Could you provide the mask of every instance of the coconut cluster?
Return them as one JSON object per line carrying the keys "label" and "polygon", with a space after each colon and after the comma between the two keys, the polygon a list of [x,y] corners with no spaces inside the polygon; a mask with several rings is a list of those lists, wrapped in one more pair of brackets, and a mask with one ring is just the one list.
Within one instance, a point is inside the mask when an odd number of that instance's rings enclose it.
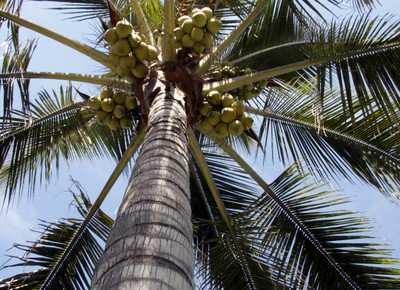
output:
{"label": "coconut cluster", "polygon": [[128,113],[136,108],[138,105],[136,98],[122,91],[117,90],[115,91],[109,88],[103,88],[99,96],[89,99],[88,105],[91,109],[95,111],[97,121],[102,124],[106,125],[112,130],[116,130],[120,128],[128,128],[131,126],[131,122],[128,116]]}
{"label": "coconut cluster", "polygon": [[176,49],[184,48],[191,49],[198,54],[203,54],[212,47],[215,34],[218,32],[221,26],[221,21],[213,16],[213,12],[211,8],[205,7],[201,9],[197,8],[193,9],[191,15],[185,15],[178,18],[178,27],[174,30],[176,45]]}
{"label": "coconut cluster", "polygon": [[149,62],[156,60],[158,56],[158,52],[155,47],[144,42],[142,37],[134,30],[130,22],[124,19],[117,22],[116,26],[108,29],[104,35],[104,39],[109,45],[110,60],[111,60],[113,72],[122,78],[136,78],[140,79],[145,77],[147,75]]}
{"label": "coconut cluster", "polygon": [[244,103],[228,93],[222,94],[215,90],[208,92],[201,105],[200,112],[202,119],[199,125],[200,129],[205,133],[218,138],[225,138],[229,136],[239,136],[246,130],[250,129],[253,123],[253,119],[244,113]]}
{"label": "coconut cluster", "polygon": [[[253,71],[249,68],[241,68],[225,64],[221,66],[214,69],[211,74],[211,77],[219,80],[225,78],[231,78],[247,74],[251,74]],[[249,100],[259,95],[264,87],[266,86],[267,82],[264,80],[258,82],[251,85],[247,85],[237,89],[230,91],[230,93],[236,96],[241,100]]]}

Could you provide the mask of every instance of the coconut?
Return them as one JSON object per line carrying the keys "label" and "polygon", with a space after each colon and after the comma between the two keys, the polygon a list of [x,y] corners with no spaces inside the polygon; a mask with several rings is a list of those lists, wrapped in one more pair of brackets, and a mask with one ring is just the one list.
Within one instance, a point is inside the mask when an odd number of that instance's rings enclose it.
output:
{"label": "coconut", "polygon": [[147,45],[147,60],[149,61],[153,61],[157,59],[158,57],[158,53],[157,49],[153,46],[151,45]]}
{"label": "coconut", "polygon": [[139,63],[134,67],[136,68],[132,68],[131,71],[134,76],[134,77],[139,78],[143,78],[147,75],[148,71],[147,65],[146,67],[143,63]]}
{"label": "coconut", "polygon": [[193,47],[193,51],[197,53],[197,54],[201,54],[204,53],[205,50],[205,46],[200,43],[196,42]]}
{"label": "coconut", "polygon": [[234,120],[236,121],[231,122],[228,127],[229,131],[229,133],[233,136],[238,136],[242,134],[244,130],[244,126],[243,125],[239,120]]}
{"label": "coconut", "polygon": [[110,113],[101,110],[99,111],[97,111],[96,114],[96,119],[100,122],[98,123],[103,123],[106,119],[109,114]]}
{"label": "coconut", "polygon": [[194,21],[190,18],[186,20],[182,23],[181,27],[184,33],[190,34],[194,26],[193,22]]}
{"label": "coconut", "polygon": [[129,128],[131,127],[131,123],[129,119],[130,118],[124,117],[119,120],[120,124],[120,127],[123,128]]}
{"label": "coconut", "polygon": [[113,113],[114,117],[118,118],[119,119],[123,118],[125,115],[126,111],[125,106],[121,105],[116,105],[114,108]]}
{"label": "coconut", "polygon": [[180,41],[176,41],[178,42],[175,42],[175,47],[177,50],[182,48],[183,46],[181,42]]}
{"label": "coconut", "polygon": [[200,108],[200,113],[201,115],[206,117],[211,112],[213,108],[208,102],[203,102]]}
{"label": "coconut", "polygon": [[128,56],[120,57],[119,62],[119,66],[128,68],[129,69],[135,66],[136,64],[136,60],[135,56],[131,55]]}
{"label": "coconut", "polygon": [[112,130],[116,130],[120,128],[120,123],[119,119],[115,118],[111,118],[106,121],[106,125]]}
{"label": "coconut", "polygon": [[104,34],[104,38],[107,43],[111,45],[117,42],[119,38],[117,32],[115,28],[108,28]]}
{"label": "coconut", "polygon": [[207,48],[211,48],[213,45],[214,38],[213,35],[209,32],[205,32],[201,41],[202,44]]}
{"label": "coconut", "polygon": [[234,97],[230,94],[226,93],[227,94],[222,95],[221,99],[222,101],[222,105],[225,107],[230,107],[235,101]]}
{"label": "coconut", "polygon": [[207,19],[207,20],[211,19],[212,15],[213,17],[213,12],[211,8],[209,7],[203,7],[201,10],[202,13],[206,15]]}
{"label": "coconut", "polygon": [[180,17],[179,16],[178,21],[177,19],[179,25],[182,26],[182,24],[185,22],[183,21],[190,20],[191,20],[191,17],[187,15],[185,15]]}
{"label": "coconut", "polygon": [[236,101],[232,103],[230,107],[234,109],[236,113],[237,118],[238,117],[243,115],[244,113],[244,107],[243,103],[239,101]]}
{"label": "coconut", "polygon": [[212,125],[205,119],[206,120],[202,120],[199,125],[200,129],[206,133],[208,133],[212,132],[214,128],[213,129],[213,125]]}
{"label": "coconut", "polygon": [[144,61],[144,60],[148,59],[148,50],[147,45],[143,42],[141,42],[139,47],[134,50],[136,58],[140,61]]}
{"label": "coconut", "polygon": [[134,32],[132,33],[131,33],[128,39],[128,41],[132,48],[136,48],[139,47],[139,46],[142,41],[141,37],[136,33]]}
{"label": "coconut", "polygon": [[207,22],[207,29],[213,34],[217,33],[221,27],[221,21],[214,17],[211,17]]}
{"label": "coconut", "polygon": [[247,130],[251,128],[253,124],[254,121],[250,116],[244,115],[241,118],[241,122],[243,125],[245,130]]}
{"label": "coconut", "polygon": [[117,35],[118,34],[119,39],[126,38],[132,33],[133,28],[131,24],[125,19],[118,21],[115,27]]}
{"label": "coconut", "polygon": [[193,8],[191,13],[192,15],[196,13],[201,11],[201,9],[197,8]]}
{"label": "coconut", "polygon": [[91,98],[90,100],[89,98],[88,104],[91,109],[95,110],[99,110],[101,107],[101,100],[98,98]]}
{"label": "coconut", "polygon": [[211,91],[207,94],[207,98],[209,102],[209,103],[215,106],[220,105],[221,101],[221,95],[218,91],[214,90],[215,91]]}
{"label": "coconut", "polygon": [[121,105],[125,103],[126,95],[124,92],[119,91],[114,94],[113,99],[115,103]]}
{"label": "coconut", "polygon": [[127,40],[123,39],[118,41],[111,46],[110,51],[113,54],[119,56],[126,56],[130,53],[131,49],[129,44]]}
{"label": "coconut", "polygon": [[221,112],[221,121],[225,122],[226,123],[231,123],[236,117],[236,113],[234,109],[230,108],[223,108]]}
{"label": "coconut", "polygon": [[185,47],[189,48],[193,47],[194,43],[194,42],[190,36],[191,35],[185,34],[182,39],[182,46]]}
{"label": "coconut", "polygon": [[198,42],[202,40],[204,35],[204,31],[200,28],[196,27],[193,27],[193,28],[190,35],[193,40]]}
{"label": "coconut", "polygon": [[101,101],[101,107],[103,111],[108,112],[112,112],[114,108],[114,102],[112,98],[106,98]]}
{"label": "coconut", "polygon": [[207,22],[207,16],[201,11],[199,11],[195,13],[194,12],[192,16],[193,22],[194,25],[201,28],[205,26],[206,26]]}
{"label": "coconut", "polygon": [[128,111],[135,109],[137,106],[137,101],[135,97],[131,96],[127,96],[125,100],[125,106]]}
{"label": "coconut", "polygon": [[131,72],[129,67],[125,66],[118,66],[116,70],[117,73],[120,77],[127,78],[131,77]]}
{"label": "coconut", "polygon": [[110,53],[109,55],[109,59],[111,64],[114,69],[118,67],[120,63],[120,57],[116,55]]}
{"label": "coconut", "polygon": [[229,135],[228,126],[227,124],[223,123],[218,123],[215,128],[215,132],[218,138],[225,138]]}
{"label": "coconut", "polygon": [[100,99],[102,100],[108,98],[112,98],[113,94],[113,91],[112,90],[108,88],[104,88],[104,90],[103,88],[100,94]]}
{"label": "coconut", "polygon": [[178,27],[174,29],[174,35],[176,39],[177,40],[181,40],[184,34],[184,33],[180,27]]}
{"label": "coconut", "polygon": [[210,124],[214,126],[220,122],[220,116],[221,116],[220,112],[216,111],[211,111],[209,114],[208,118],[206,119]]}

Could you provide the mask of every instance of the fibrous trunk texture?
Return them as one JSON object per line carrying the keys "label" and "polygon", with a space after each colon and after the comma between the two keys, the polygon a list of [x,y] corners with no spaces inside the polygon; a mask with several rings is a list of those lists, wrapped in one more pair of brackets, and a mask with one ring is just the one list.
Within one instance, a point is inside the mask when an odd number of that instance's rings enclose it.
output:
{"label": "fibrous trunk texture", "polygon": [[156,86],[161,89],[155,98],[149,112],[148,130],[141,150],[135,165],[132,178],[120,208],[113,228],[106,246],[106,250],[97,267],[93,281],[92,288],[97,290],[124,289],[138,289],[142,290],[153,289],[193,289],[193,267],[192,232],[190,198],[188,154],[186,132],[187,120],[182,93],[176,89],[170,93],[160,81]]}

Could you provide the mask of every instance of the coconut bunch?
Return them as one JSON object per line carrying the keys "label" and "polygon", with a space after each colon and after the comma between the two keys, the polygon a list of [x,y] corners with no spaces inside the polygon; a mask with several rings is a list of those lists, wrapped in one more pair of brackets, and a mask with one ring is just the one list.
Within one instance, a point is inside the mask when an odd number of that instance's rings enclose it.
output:
{"label": "coconut bunch", "polygon": [[95,113],[96,119],[99,123],[107,125],[111,130],[116,130],[120,128],[128,128],[131,126],[131,122],[128,116],[128,113],[136,108],[138,105],[136,98],[122,91],[117,90],[115,91],[109,88],[103,88],[99,96],[89,99],[88,105]]}
{"label": "coconut bunch", "polygon": [[[212,79],[220,80],[226,78],[231,78],[247,74],[251,74],[253,71],[249,68],[240,68],[226,64],[221,66],[217,67],[209,74]],[[264,87],[266,86],[267,82],[264,80],[260,81],[251,85],[247,85],[237,89],[230,91],[230,93],[236,96],[241,100],[249,100],[259,95]]]}
{"label": "coconut bunch", "polygon": [[177,50],[181,48],[192,49],[196,53],[200,55],[208,51],[213,45],[214,37],[218,32],[221,26],[221,21],[213,16],[213,12],[211,8],[205,7],[201,9],[197,8],[193,9],[191,15],[185,15],[178,18],[178,27],[174,30],[176,45]]}
{"label": "coconut bunch", "polygon": [[109,46],[110,59],[112,64],[112,71],[119,76],[127,79],[136,78],[140,79],[145,77],[147,75],[149,63],[156,60],[158,56],[158,52],[155,47],[144,42],[143,38],[134,30],[130,22],[124,19],[117,22],[116,26],[108,29],[107,30],[104,35],[105,40]]}
{"label": "coconut bunch", "polygon": [[253,119],[244,113],[244,103],[228,93],[222,94],[214,89],[208,93],[204,99],[200,108],[200,113],[202,117],[198,127],[205,133],[218,138],[225,138],[229,136],[239,136],[246,130],[250,129],[253,123]]}

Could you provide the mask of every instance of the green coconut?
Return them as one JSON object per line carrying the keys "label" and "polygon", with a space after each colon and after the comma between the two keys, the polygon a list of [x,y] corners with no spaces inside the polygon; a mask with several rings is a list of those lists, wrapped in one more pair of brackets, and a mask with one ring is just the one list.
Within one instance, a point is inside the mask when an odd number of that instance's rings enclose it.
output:
{"label": "green coconut", "polygon": [[153,61],[157,59],[158,57],[158,53],[157,49],[153,46],[151,45],[147,45],[147,60],[149,61]]}
{"label": "green coconut", "polygon": [[120,57],[116,55],[110,53],[109,55],[109,59],[111,64],[114,69],[118,67],[120,63]]}
{"label": "green coconut", "polygon": [[213,34],[217,33],[221,27],[221,21],[215,17],[211,17],[207,22],[207,29]]}
{"label": "green coconut", "polygon": [[236,101],[232,103],[230,107],[234,109],[236,113],[236,116],[242,116],[244,113],[244,107],[243,103],[239,101]]}
{"label": "green coconut", "polygon": [[190,35],[193,40],[199,42],[203,39],[204,33],[204,32],[201,28],[195,27],[193,27],[193,28]]}
{"label": "green coconut", "polygon": [[207,19],[207,20],[211,19],[212,15],[213,17],[213,12],[211,8],[209,7],[203,7],[201,10],[202,13],[206,15]]}
{"label": "green coconut", "polygon": [[211,111],[209,114],[209,115],[206,120],[212,125],[214,126],[220,122],[220,118],[221,116],[220,112],[216,111]]}
{"label": "green coconut", "polygon": [[118,118],[119,119],[123,118],[125,116],[126,112],[125,106],[121,105],[116,105],[114,108],[113,113],[114,117]]}
{"label": "green coconut", "polygon": [[197,53],[197,54],[201,54],[204,53],[205,50],[205,46],[200,43],[196,42],[193,47],[193,51]]}
{"label": "green coconut", "polygon": [[200,113],[201,115],[206,117],[211,112],[213,108],[213,106],[212,106],[207,102],[203,102],[200,108]]}
{"label": "green coconut", "polygon": [[130,45],[132,48],[136,48],[139,47],[139,46],[142,41],[142,39],[137,33],[133,32],[134,33],[131,33],[128,39],[128,41]]}
{"label": "green coconut", "polygon": [[89,98],[88,105],[89,107],[94,110],[100,110],[101,106],[101,100],[98,98],[91,98],[90,100]]}
{"label": "green coconut", "polygon": [[210,124],[207,120],[208,119],[205,119],[201,121],[199,125],[199,128],[206,133],[208,133],[212,132],[214,128],[213,125]]}
{"label": "green coconut", "polygon": [[221,121],[222,121],[226,123],[231,123],[236,117],[236,113],[234,109],[230,108],[223,108],[221,112]]}
{"label": "green coconut", "polygon": [[106,119],[109,114],[110,113],[101,110],[99,111],[97,111],[96,114],[96,119],[97,119],[99,123],[103,123]]}
{"label": "green coconut", "polygon": [[125,103],[126,95],[127,94],[121,91],[118,91],[120,92],[116,92],[113,96],[113,99],[115,103],[121,105]]}
{"label": "green coconut", "polygon": [[114,108],[114,102],[112,98],[106,98],[101,101],[101,109],[106,112],[112,112]]}
{"label": "green coconut", "polygon": [[174,29],[174,35],[176,39],[177,40],[181,40],[184,34],[184,33],[180,27],[178,27]]}
{"label": "green coconut", "polygon": [[108,88],[103,88],[100,94],[100,98],[101,100],[109,98],[112,98],[113,94],[113,93],[112,89]]}
{"label": "green coconut", "polygon": [[191,35],[185,34],[182,39],[182,46],[185,47],[190,48],[194,46],[194,42],[192,38],[189,36]]}
{"label": "green coconut", "polygon": [[228,125],[224,123],[218,123],[215,127],[215,131],[217,138],[226,138],[229,134]]}
{"label": "green coconut", "polygon": [[217,106],[221,104],[221,95],[218,91],[214,90],[215,91],[210,91],[207,95],[207,99],[211,105]]}
{"label": "green coconut", "polygon": [[209,32],[205,32],[201,41],[201,45],[202,44],[207,48],[211,48],[213,45],[214,39],[213,35]]}
{"label": "green coconut", "polygon": [[238,136],[242,134],[244,130],[244,127],[240,120],[236,120],[232,122],[228,125],[229,133],[233,136]]}
{"label": "green coconut", "polygon": [[119,120],[120,124],[120,127],[123,128],[129,128],[131,127],[131,123],[129,119],[130,118],[124,117]]}
{"label": "green coconut", "polygon": [[226,93],[227,94],[223,94],[221,98],[222,102],[222,105],[225,107],[229,107],[235,102],[235,98],[230,94]]}
{"label": "green coconut", "polygon": [[134,51],[136,58],[140,61],[144,61],[144,60],[148,59],[148,51],[147,44],[146,44],[143,42],[141,42],[139,47],[137,47]]}
{"label": "green coconut", "polygon": [[117,42],[119,38],[117,32],[115,28],[108,28],[104,34],[104,38],[107,43],[111,45]]}
{"label": "green coconut", "polygon": [[134,77],[139,78],[143,78],[147,75],[148,71],[148,70],[147,66],[142,63],[138,63],[135,67],[136,68],[132,68],[131,71],[134,76]]}
{"label": "green coconut", "polygon": [[189,34],[190,34],[194,26],[193,20],[190,18],[186,20],[182,23],[181,27],[184,33]]}
{"label": "green coconut", "polygon": [[116,130],[120,128],[120,123],[119,119],[115,118],[109,118],[111,119],[107,119],[106,124],[111,130]]}
{"label": "green coconut", "polygon": [[127,96],[125,100],[125,106],[128,111],[135,109],[137,106],[137,101],[135,97],[131,96]]}
{"label": "green coconut", "polygon": [[207,16],[202,11],[198,11],[192,15],[193,24],[198,27],[201,28],[206,26],[207,22]]}
{"label": "green coconut", "polygon": [[249,130],[252,126],[254,121],[250,116],[244,115],[241,118],[241,122],[243,125],[245,130]]}
{"label": "green coconut", "polygon": [[120,57],[119,62],[119,66],[128,68],[129,69],[133,67],[135,67],[136,63],[136,57],[132,55],[127,55],[129,56]]}
{"label": "green coconut", "polygon": [[131,51],[130,45],[126,39],[123,39],[118,41],[111,46],[110,51],[113,54],[119,56],[127,56]]}
{"label": "green coconut", "polygon": [[179,16],[178,21],[177,19],[179,25],[182,26],[182,24],[185,22],[183,21],[190,20],[191,20],[191,17],[187,15],[185,15],[180,17]]}
{"label": "green coconut", "polygon": [[193,8],[191,12],[192,15],[196,13],[201,11],[201,9],[197,8]]}
{"label": "green coconut", "polygon": [[118,34],[119,39],[126,38],[132,33],[133,29],[132,25],[125,19],[118,21],[115,27],[117,35]]}
{"label": "green coconut", "polygon": [[131,69],[129,67],[125,66],[118,66],[116,70],[117,73],[120,77],[127,78],[131,77]]}

